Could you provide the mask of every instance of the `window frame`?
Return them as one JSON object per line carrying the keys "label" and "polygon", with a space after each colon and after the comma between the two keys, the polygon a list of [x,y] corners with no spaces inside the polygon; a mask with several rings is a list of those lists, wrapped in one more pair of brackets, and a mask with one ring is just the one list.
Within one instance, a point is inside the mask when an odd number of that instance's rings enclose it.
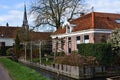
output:
{"label": "window frame", "polygon": [[[89,43],[90,42],[89,39],[89,35],[84,35],[84,43]],[[87,38],[86,39],[86,37],[87,37]]]}

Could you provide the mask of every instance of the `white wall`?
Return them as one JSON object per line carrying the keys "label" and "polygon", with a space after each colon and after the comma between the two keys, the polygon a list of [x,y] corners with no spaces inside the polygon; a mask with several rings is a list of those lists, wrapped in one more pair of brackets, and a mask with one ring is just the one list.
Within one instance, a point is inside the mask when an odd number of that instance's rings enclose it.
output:
{"label": "white wall", "polygon": [[13,46],[14,40],[13,38],[0,38],[0,42],[5,42],[5,46]]}

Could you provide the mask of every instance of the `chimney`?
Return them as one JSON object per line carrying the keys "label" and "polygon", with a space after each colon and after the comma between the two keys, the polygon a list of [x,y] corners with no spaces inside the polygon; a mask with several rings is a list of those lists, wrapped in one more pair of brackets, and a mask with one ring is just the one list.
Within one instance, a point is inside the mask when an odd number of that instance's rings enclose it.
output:
{"label": "chimney", "polygon": [[82,12],[81,11],[80,16],[84,16],[85,14],[86,13]]}
{"label": "chimney", "polygon": [[95,13],[93,12],[91,13],[92,17],[92,27],[96,26],[95,25]]}
{"label": "chimney", "polygon": [[6,23],[6,27],[9,27],[9,25],[10,24]]}

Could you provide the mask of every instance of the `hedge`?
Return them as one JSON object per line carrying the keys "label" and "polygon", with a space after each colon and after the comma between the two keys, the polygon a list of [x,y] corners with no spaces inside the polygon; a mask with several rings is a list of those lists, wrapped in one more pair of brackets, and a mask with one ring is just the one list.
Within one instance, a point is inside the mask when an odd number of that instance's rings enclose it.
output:
{"label": "hedge", "polygon": [[78,47],[78,53],[84,56],[92,56],[96,57],[96,58],[99,63],[99,64],[104,65],[109,65],[113,62],[112,59],[113,58],[112,53],[112,48],[110,44],[105,43],[101,43],[97,44],[99,43],[91,44],[93,43],[90,43],[86,44],[79,44]]}

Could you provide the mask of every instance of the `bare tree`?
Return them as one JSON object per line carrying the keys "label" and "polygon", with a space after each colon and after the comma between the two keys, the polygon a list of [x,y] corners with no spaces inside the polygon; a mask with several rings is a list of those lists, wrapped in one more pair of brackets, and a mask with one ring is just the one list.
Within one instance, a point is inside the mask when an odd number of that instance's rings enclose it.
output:
{"label": "bare tree", "polygon": [[60,26],[62,21],[66,16],[68,20],[70,20],[74,17],[79,15],[80,17],[80,13],[82,13],[87,10],[84,9],[86,8],[84,2],[86,1],[80,0],[36,0],[36,1],[32,3],[30,13],[34,14],[35,18],[35,22],[36,26],[45,25],[47,24],[55,27],[58,29]]}

